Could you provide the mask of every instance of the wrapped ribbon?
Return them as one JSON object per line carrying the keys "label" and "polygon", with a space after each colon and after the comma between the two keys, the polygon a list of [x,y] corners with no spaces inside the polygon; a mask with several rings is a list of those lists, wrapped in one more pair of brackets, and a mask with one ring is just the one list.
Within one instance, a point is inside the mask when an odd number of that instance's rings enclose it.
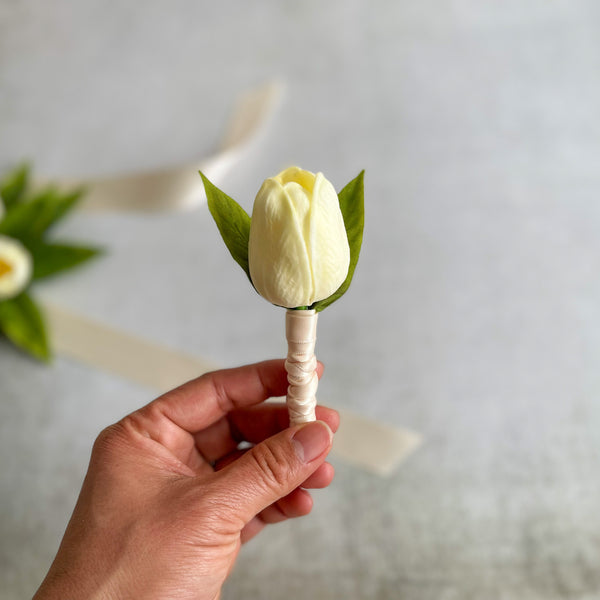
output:
{"label": "wrapped ribbon", "polygon": [[318,379],[316,371],[317,361],[314,352],[316,340],[316,334],[318,314],[313,310],[299,310],[287,309],[286,314],[286,337],[288,345],[288,352],[285,367],[288,374],[288,388],[286,401],[290,415],[290,425],[296,425],[316,420],[315,409],[317,403],[316,392],[318,385]]}

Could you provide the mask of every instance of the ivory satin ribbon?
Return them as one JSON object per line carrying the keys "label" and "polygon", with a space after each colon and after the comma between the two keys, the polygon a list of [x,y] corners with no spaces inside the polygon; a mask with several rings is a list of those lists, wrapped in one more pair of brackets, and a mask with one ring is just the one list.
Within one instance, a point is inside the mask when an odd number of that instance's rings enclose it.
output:
{"label": "ivory satin ribbon", "polygon": [[[82,208],[91,211],[125,211],[141,213],[192,209],[203,204],[205,196],[198,170],[202,171],[216,184],[240,159],[259,135],[277,106],[282,93],[282,85],[272,83],[244,93],[237,102],[219,150],[214,156],[190,166],[126,176],[83,181],[63,179],[58,183],[65,188],[83,184],[88,190]],[[213,363],[128,334],[56,306],[45,304],[45,309],[55,349],[58,353],[162,392],[166,391],[217,367]],[[421,436],[414,432],[381,424],[342,409],[342,425],[335,438],[334,453],[349,463],[383,476],[391,474],[401,461],[421,444]],[[36,184],[49,183],[37,180]]]}
{"label": "ivory satin ribbon", "polygon": [[243,93],[237,100],[218,151],[213,155],[203,160],[180,167],[98,179],[87,179],[63,178],[57,182],[55,178],[36,178],[36,186],[51,184],[70,189],[82,186],[87,190],[81,209],[88,211],[113,211],[153,213],[166,211],[189,210],[204,204],[205,194],[201,179],[198,174],[199,169],[214,183],[221,181],[225,175],[240,159],[265,128],[280,102],[284,87],[278,83],[271,83]]}
{"label": "ivory satin ribbon", "polygon": [[[215,363],[145,340],[51,304],[45,303],[44,308],[56,352],[90,366],[112,373],[160,392],[165,392],[218,367]],[[335,437],[333,454],[353,465],[382,476],[389,476],[402,461],[421,444],[421,436],[413,431],[393,427],[377,422],[343,409],[337,409],[341,415],[341,427]]]}
{"label": "ivory satin ribbon", "polygon": [[286,401],[290,417],[290,424],[295,425],[316,420],[315,410],[317,402],[316,393],[318,388],[317,361],[315,354],[316,335],[318,315],[314,310],[296,310],[286,309],[285,327],[288,350],[285,365],[288,381],[288,387]]}

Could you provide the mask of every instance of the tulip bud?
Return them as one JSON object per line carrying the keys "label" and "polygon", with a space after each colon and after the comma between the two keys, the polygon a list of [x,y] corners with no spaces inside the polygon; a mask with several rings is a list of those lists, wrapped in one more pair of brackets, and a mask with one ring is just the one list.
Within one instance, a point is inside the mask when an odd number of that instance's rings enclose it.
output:
{"label": "tulip bud", "polygon": [[250,227],[248,254],[249,269],[252,282],[258,293],[274,304],[289,308],[309,306],[332,295],[342,284],[347,277],[350,261],[350,249],[337,194],[332,184],[320,173],[314,174],[296,167],[290,167],[276,176],[265,180],[255,199]]}
{"label": "tulip bud", "polygon": [[27,250],[16,240],[0,234],[0,301],[14,297],[24,290],[31,278],[32,270],[32,261],[31,256]]}

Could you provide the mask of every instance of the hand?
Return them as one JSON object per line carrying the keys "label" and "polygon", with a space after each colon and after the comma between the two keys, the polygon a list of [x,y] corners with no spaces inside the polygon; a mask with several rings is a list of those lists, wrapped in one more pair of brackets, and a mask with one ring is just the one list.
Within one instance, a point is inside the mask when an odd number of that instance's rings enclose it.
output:
{"label": "hand", "polygon": [[[283,361],[278,360],[207,374],[168,393],[104,430],[95,442],[87,474],[78,501],[55,560],[35,599],[138,598],[216,599],[243,543],[254,536],[267,524],[308,514],[312,506],[312,498],[305,488],[327,487],[333,478],[333,469],[325,460],[339,422],[337,412],[320,406],[317,411],[318,422],[289,429],[286,407],[280,404],[261,404],[267,397],[285,395],[287,383]],[[237,449],[242,441],[257,444],[246,450]]]}

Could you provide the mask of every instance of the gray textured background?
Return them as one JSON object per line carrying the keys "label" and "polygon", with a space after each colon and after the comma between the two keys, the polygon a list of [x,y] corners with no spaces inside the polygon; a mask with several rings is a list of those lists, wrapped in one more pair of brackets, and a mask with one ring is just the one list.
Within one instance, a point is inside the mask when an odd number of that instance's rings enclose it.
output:
{"label": "gray textured background", "polygon": [[[281,108],[260,143],[223,186],[248,209],[262,179],[290,163],[325,172],[338,189],[364,167],[367,171],[367,224],[363,253],[351,292],[321,319],[318,355],[328,365],[320,398],[424,433],[427,443],[390,479],[381,479],[339,463],[332,488],[317,493],[312,516],[272,528],[243,550],[224,599],[308,598],[312,599],[509,600],[597,599],[600,595],[600,236],[600,5],[593,0],[423,1],[237,2],[163,1],[136,2],[0,0],[0,168],[29,157],[43,175],[97,175],[184,163],[214,150],[235,97],[246,88],[277,78],[288,88]],[[110,255],[86,269],[38,287],[35,294],[126,330],[229,366],[283,354],[283,315],[258,298],[228,255],[204,208],[189,216],[141,217],[76,215],[59,233],[107,245]],[[102,427],[150,399],[152,392],[59,357],[52,368],[41,367],[0,343],[0,598],[13,599],[31,596],[48,568],[75,500],[94,436]]]}

